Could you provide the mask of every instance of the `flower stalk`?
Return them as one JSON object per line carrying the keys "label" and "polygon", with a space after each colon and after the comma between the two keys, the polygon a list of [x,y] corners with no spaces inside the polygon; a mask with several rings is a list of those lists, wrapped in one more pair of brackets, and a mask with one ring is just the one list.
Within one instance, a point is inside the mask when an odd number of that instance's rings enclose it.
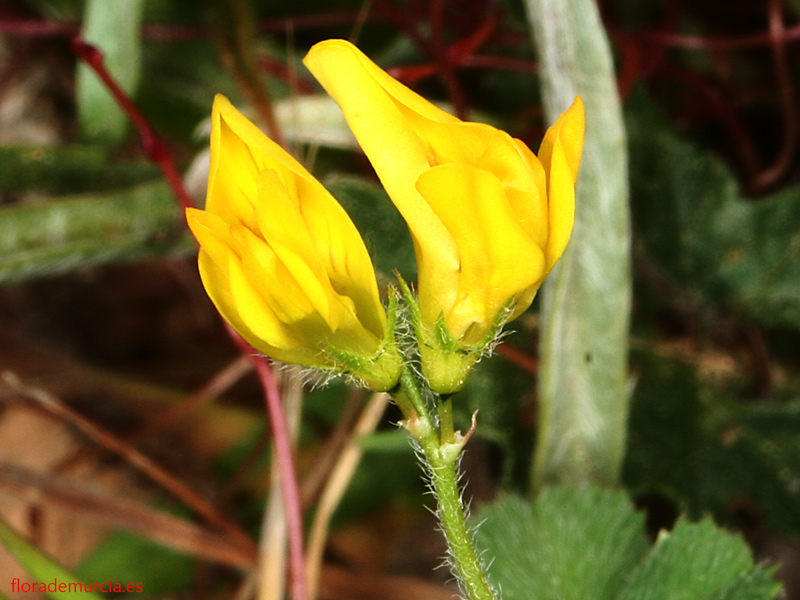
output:
{"label": "flower stalk", "polygon": [[[467,516],[459,484],[458,465],[461,454],[472,430],[466,436],[453,429],[451,399],[436,396],[438,429],[428,410],[417,378],[407,364],[401,375],[397,390],[393,393],[393,397],[406,418],[404,425],[419,446],[437,502],[437,512],[447,543],[453,573],[469,600],[495,600],[497,596],[489,581],[483,564],[476,549],[467,521]],[[413,407],[413,411],[408,411],[408,406]]]}

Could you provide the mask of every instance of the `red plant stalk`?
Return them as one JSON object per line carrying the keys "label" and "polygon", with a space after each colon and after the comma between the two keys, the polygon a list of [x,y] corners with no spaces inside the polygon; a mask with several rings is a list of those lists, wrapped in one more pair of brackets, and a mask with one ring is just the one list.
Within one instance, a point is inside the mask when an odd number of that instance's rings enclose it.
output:
{"label": "red plant stalk", "polygon": [[303,530],[301,510],[301,501],[292,452],[292,446],[288,423],[283,410],[280,391],[270,365],[265,357],[261,355],[230,327],[226,324],[227,331],[241,352],[250,359],[265,393],[267,411],[270,421],[276,461],[278,466],[286,520],[287,533],[289,541],[289,558],[290,586],[293,600],[307,600],[307,596],[303,542]]}
{"label": "red plant stalk", "polygon": [[104,61],[101,51],[77,37],[71,41],[71,48],[99,77],[120,106],[131,120],[139,133],[141,144],[148,158],[160,168],[180,205],[184,208],[194,207],[193,203],[183,184],[182,179],[168,150],[152,129],[147,121],[136,106],[104,66]]}
{"label": "red plant stalk", "polygon": [[[301,507],[299,491],[294,464],[288,426],[281,403],[280,391],[267,359],[257,353],[237,334],[226,324],[226,330],[241,352],[251,360],[263,388],[283,493],[284,507],[286,514],[289,545],[289,566],[293,600],[307,600]],[[180,205],[186,208],[194,206],[173,160],[166,147],[157,136],[136,106],[105,68],[102,53],[95,47],[78,38],[74,38],[71,45],[73,50],[101,79],[134,124],[140,136],[142,146],[149,159],[161,169]]]}

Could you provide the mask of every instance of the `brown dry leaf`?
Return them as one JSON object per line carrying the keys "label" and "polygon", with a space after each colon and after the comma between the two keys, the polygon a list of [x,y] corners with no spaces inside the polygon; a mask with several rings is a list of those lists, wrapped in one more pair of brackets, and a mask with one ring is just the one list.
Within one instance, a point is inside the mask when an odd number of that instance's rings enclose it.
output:
{"label": "brown dry leaf", "polygon": [[33,470],[0,461],[0,482],[8,487],[29,491],[38,496],[37,501],[44,509],[59,508],[71,512],[76,520],[128,530],[167,547],[216,562],[241,567],[254,567],[256,556],[254,549],[236,544],[225,537],[204,527],[124,498],[97,491],[94,487],[69,481],[62,477],[39,473]]}
{"label": "brown dry leaf", "polygon": [[[34,489],[20,490],[17,486],[12,487],[0,482],[0,513],[10,525],[68,568],[73,567],[107,535],[107,527],[76,520],[72,511],[46,504],[40,492]],[[38,412],[22,406],[10,406],[0,412],[0,461],[44,473],[48,472],[79,449],[81,444],[68,427]],[[94,461],[90,463],[81,463],[69,475],[79,480],[91,479],[93,487],[129,498],[144,498],[145,494],[132,483],[126,474],[116,469],[102,468]],[[4,548],[0,548],[0,588],[12,598],[24,598],[31,600],[40,596],[30,594],[10,595],[9,583],[15,576],[27,580],[27,574],[8,554]]]}

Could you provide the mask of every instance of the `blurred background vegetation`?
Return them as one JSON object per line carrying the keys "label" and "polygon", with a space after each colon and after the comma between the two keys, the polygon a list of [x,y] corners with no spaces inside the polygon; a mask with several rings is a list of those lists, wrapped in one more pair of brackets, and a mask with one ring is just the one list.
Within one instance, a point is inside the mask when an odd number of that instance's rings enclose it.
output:
{"label": "blurred background vegetation", "polygon": [[[194,252],[173,193],[143,147],[138,131],[72,51],[70,40],[79,35],[103,49],[108,70],[131,96],[182,172],[195,202],[202,204],[207,157],[207,119],[214,93],[224,93],[256,120],[275,123],[285,141],[346,207],[368,243],[382,282],[391,282],[394,268],[414,279],[413,249],[403,224],[349,135],[343,120],[299,62],[312,43],[331,37],[350,38],[398,79],[463,116],[499,125],[537,149],[544,130],[536,60],[522,2],[516,0],[276,2],[261,0],[11,0],[0,9],[0,517],[84,581],[143,582],[145,598],[245,598],[253,557],[235,537],[243,530],[257,541],[269,478],[269,445],[258,383],[231,344],[198,280]],[[798,110],[800,3],[796,0],[602,0],[599,6],[612,41],[629,135],[635,295],[631,337],[631,419],[623,484],[644,512],[650,534],[672,526],[678,515],[707,516],[744,535],[758,560],[776,564],[790,599],[800,599],[800,179]],[[326,549],[320,599],[450,598],[454,591],[444,570],[434,571],[444,550],[432,517],[420,503],[423,484],[392,407],[362,444],[363,457],[334,518]],[[528,487],[536,419],[537,304],[455,399],[459,427],[466,428],[473,410],[480,408],[480,425],[463,462],[474,505]],[[335,384],[305,393],[297,453],[306,511],[313,513],[320,489],[356,420],[365,396]],[[0,548],[0,592],[10,595],[10,580],[24,571]],[[204,501],[221,520],[202,515]]]}

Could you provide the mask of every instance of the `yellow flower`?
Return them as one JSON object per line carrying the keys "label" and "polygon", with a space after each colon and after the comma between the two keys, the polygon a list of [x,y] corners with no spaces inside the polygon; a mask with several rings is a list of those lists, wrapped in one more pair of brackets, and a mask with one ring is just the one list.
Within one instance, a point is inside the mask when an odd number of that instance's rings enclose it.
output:
{"label": "yellow flower", "polygon": [[563,253],[573,227],[575,194],[574,187],[583,146],[584,114],[580,97],[547,132],[538,159],[524,143],[489,125],[462,121],[431,104],[380,69],[353,45],[342,40],[330,40],[314,45],[303,62],[341,107],[351,128],[391,198],[409,226],[414,241],[418,266],[419,328],[418,334],[423,371],[435,392],[450,393],[462,387],[468,373],[501,324],[518,316],[530,305],[542,281]]}
{"label": "yellow flower", "polygon": [[350,373],[374,389],[387,390],[398,381],[402,360],[394,344],[392,327],[380,302],[373,266],[359,233],[341,206],[308,171],[237,111],[226,98],[217,95],[212,110],[211,162],[205,210],[187,209],[187,220],[200,245],[199,269],[206,291],[224,318],[254,348],[279,361]]}

